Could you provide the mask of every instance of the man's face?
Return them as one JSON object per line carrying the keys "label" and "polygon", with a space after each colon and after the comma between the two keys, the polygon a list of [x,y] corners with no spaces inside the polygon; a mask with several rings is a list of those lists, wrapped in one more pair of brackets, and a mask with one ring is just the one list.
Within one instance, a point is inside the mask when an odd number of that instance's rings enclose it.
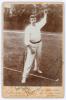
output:
{"label": "man's face", "polygon": [[31,17],[30,19],[30,23],[34,26],[36,22],[36,17]]}

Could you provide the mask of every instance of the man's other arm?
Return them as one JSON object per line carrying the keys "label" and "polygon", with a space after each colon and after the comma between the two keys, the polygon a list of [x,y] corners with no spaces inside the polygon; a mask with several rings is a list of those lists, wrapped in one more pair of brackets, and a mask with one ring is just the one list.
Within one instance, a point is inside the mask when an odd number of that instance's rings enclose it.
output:
{"label": "man's other arm", "polygon": [[24,42],[26,47],[30,48],[32,54],[36,53],[35,52],[32,48],[30,44],[30,27],[28,26],[25,31]]}
{"label": "man's other arm", "polygon": [[25,33],[24,38],[24,42],[26,46],[30,44],[30,30],[29,25],[25,30],[24,35]]}

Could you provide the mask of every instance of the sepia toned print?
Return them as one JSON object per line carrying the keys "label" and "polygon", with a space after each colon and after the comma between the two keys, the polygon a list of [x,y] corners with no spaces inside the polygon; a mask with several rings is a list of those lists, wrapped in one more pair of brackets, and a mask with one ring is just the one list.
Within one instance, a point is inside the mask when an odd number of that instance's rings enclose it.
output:
{"label": "sepia toned print", "polygon": [[63,36],[64,32],[63,27],[63,14],[64,4],[62,3],[38,3],[33,2],[33,3],[28,2],[26,3],[3,3],[3,36],[4,41],[3,45],[4,49],[3,60],[4,58],[3,65],[3,96],[6,97],[63,97],[64,92],[63,91],[64,86],[63,88],[64,79],[63,81],[64,76],[63,69]]}

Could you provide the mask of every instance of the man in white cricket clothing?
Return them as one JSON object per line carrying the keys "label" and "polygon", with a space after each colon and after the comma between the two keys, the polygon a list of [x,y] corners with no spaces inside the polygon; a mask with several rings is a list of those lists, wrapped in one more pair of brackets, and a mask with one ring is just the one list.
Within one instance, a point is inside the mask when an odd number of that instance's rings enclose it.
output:
{"label": "man in white cricket clothing", "polygon": [[27,54],[26,61],[25,61],[23,73],[21,82],[24,83],[25,83],[30,71],[32,67],[33,62],[34,62],[34,66],[33,70],[39,72],[37,73],[42,73],[42,72],[39,68],[39,64],[41,55],[42,43],[41,38],[41,34],[40,29],[46,24],[47,20],[47,10],[44,10],[44,17],[38,22],[36,22],[36,16],[35,15],[31,15],[30,18],[30,23],[25,30],[25,36],[24,41],[27,48]]}

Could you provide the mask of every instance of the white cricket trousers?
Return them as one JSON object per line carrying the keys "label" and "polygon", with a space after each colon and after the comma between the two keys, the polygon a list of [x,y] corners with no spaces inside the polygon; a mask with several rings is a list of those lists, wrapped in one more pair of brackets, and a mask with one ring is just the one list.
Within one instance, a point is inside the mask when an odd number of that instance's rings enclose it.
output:
{"label": "white cricket trousers", "polygon": [[32,54],[31,50],[28,46],[27,49],[27,55],[26,60],[24,65],[23,76],[22,74],[22,79],[25,78],[26,80],[32,67],[33,62],[35,62],[35,66],[36,68],[39,63],[37,62],[40,62],[41,55],[42,43],[41,41],[40,43],[38,43],[34,44],[30,43],[31,48],[33,49],[35,53]]}

